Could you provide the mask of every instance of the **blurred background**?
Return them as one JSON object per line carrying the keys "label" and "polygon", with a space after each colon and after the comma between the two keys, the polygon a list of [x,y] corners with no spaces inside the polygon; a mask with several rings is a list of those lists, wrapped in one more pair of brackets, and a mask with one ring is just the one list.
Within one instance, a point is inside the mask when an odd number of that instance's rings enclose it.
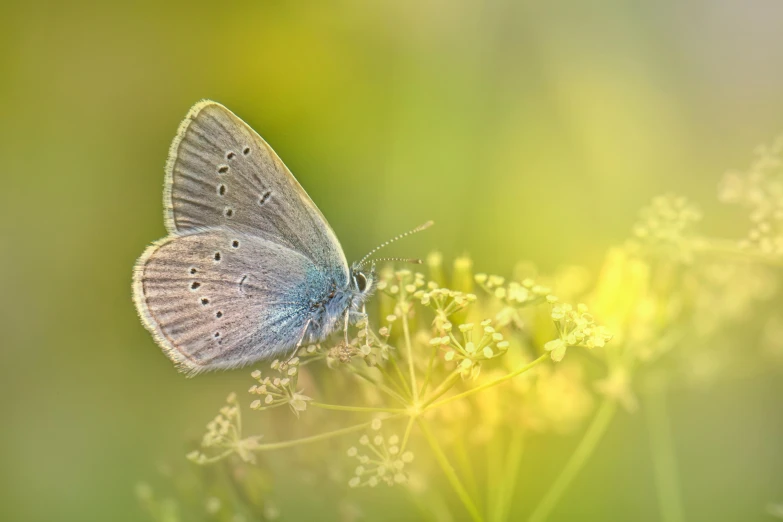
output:
{"label": "blurred background", "polygon": [[[393,235],[433,218],[438,226],[389,250],[390,255],[421,256],[436,248],[449,258],[468,253],[479,271],[508,274],[518,260],[528,260],[546,272],[568,263],[597,270],[608,247],[626,240],[639,208],[661,192],[682,193],[701,207],[711,235],[740,238],[748,228],[747,214],[719,204],[716,186],[726,169],[747,167],[754,147],[783,131],[783,3],[773,0],[543,2],[430,0],[422,2],[304,1],[294,2],[5,2],[0,10],[0,152],[2,156],[0,290],[0,321],[4,334],[0,346],[0,519],[11,521],[145,520],[132,491],[139,480],[154,475],[158,462],[182,456],[230,390],[247,388],[247,371],[185,379],[175,371],[137,319],[130,292],[132,266],[147,244],[165,235],[162,216],[163,167],[171,139],[190,105],[205,97],[222,102],[255,128],[276,150],[332,224],[351,261]],[[783,384],[778,371],[757,378],[732,380],[708,391],[684,391],[671,406],[685,508],[689,520],[768,520],[765,505],[783,499]],[[658,520],[643,424],[627,414],[618,421],[551,520]],[[560,440],[560,457],[538,460],[536,472],[550,480],[578,438],[576,434]],[[281,499],[306,516],[307,493],[293,492]]]}

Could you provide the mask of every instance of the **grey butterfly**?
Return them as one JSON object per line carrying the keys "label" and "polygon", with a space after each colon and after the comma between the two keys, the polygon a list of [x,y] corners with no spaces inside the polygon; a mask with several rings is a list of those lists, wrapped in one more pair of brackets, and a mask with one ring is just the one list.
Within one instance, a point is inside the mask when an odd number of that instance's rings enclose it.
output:
{"label": "grey butterfly", "polygon": [[[301,344],[319,342],[340,328],[347,332],[348,324],[364,315],[364,304],[374,290],[376,282],[374,263],[369,270],[362,268],[371,254],[392,241],[388,241],[350,267],[336,236],[318,208],[267,143],[245,123],[221,104],[206,100],[194,105],[180,126],[169,152],[164,188],[165,224],[169,235],[149,246],[135,265],[133,281],[134,303],[144,324],[167,355],[181,371],[193,375],[207,370],[238,368],[262,359],[269,359],[293,353]],[[428,228],[430,222],[394,239]]]}

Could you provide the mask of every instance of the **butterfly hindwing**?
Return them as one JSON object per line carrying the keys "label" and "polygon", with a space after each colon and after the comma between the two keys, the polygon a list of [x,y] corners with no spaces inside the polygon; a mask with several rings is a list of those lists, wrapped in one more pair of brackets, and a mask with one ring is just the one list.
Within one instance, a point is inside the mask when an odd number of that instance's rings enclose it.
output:
{"label": "butterfly hindwing", "polygon": [[212,101],[202,101],[193,107],[181,125],[170,151],[166,171],[165,205],[167,229],[172,233],[185,233],[197,229],[219,227],[262,237],[301,253],[322,270],[346,283],[348,275],[347,262],[338,240],[324,217],[300,185],[271,148],[257,133],[225,107]]}
{"label": "butterfly hindwing", "polygon": [[309,315],[308,303],[312,295],[325,292],[322,287],[325,280],[310,260],[297,252],[266,239],[234,231],[213,229],[180,236],[170,236],[152,245],[138,261],[134,273],[134,300],[145,325],[168,355],[184,371],[193,374],[208,370],[240,367],[262,358],[277,357],[289,352],[303,334]]}

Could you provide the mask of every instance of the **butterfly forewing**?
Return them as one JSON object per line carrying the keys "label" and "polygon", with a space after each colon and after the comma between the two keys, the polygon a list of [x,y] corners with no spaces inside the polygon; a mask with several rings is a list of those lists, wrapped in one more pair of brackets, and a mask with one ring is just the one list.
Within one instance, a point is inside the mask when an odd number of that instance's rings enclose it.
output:
{"label": "butterfly forewing", "polygon": [[289,351],[303,335],[307,319],[307,304],[314,289],[322,285],[321,273],[308,258],[288,248],[266,239],[234,231],[214,229],[182,236],[171,236],[150,247],[137,264],[134,276],[134,296],[138,310],[146,325],[169,356],[185,371],[192,374],[207,370],[239,367],[259,359],[279,356]]}
{"label": "butterfly forewing", "polygon": [[215,102],[203,101],[193,107],[181,125],[169,155],[165,196],[167,229],[172,233],[184,233],[203,228],[220,227],[262,237],[286,246],[310,259],[320,270],[344,282],[348,276],[348,266],[338,240],[321,213],[275,153],[257,133],[225,107]]}

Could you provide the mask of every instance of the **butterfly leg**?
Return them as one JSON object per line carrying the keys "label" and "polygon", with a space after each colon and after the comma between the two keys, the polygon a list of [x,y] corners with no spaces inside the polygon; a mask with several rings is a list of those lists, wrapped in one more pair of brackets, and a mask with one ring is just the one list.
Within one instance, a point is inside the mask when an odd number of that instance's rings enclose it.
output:
{"label": "butterfly leg", "polygon": [[363,302],[362,307],[362,311],[361,313],[365,322],[364,328],[365,330],[365,342],[368,343],[370,338],[369,335],[369,320],[366,311],[366,306]]}
{"label": "butterfly leg", "polygon": [[295,356],[299,349],[302,345],[308,329],[310,325],[312,320],[308,319],[299,340],[286,360],[287,363]]}
{"label": "butterfly leg", "polygon": [[344,318],[344,340],[346,345],[350,344],[349,343],[348,332],[349,322],[350,312],[350,308],[346,310]]}

